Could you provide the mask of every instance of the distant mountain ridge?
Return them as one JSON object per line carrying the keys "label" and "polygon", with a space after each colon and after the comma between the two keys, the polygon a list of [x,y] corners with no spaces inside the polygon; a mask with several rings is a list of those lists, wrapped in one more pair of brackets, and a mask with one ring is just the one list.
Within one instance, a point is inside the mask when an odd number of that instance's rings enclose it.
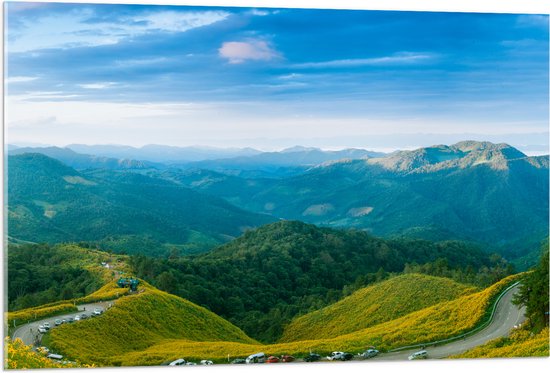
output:
{"label": "distant mountain ridge", "polygon": [[450,146],[442,145],[428,147],[410,151],[399,151],[391,154],[387,157],[379,159],[374,159],[367,161],[372,164],[378,164],[390,170],[404,172],[431,172],[443,169],[458,168],[465,168],[485,163],[496,169],[503,168],[507,166],[506,162],[517,159],[527,158],[525,154],[507,144],[495,144],[488,142],[464,141]]}
{"label": "distant mountain ridge", "polygon": [[246,230],[277,220],[267,215],[248,212],[234,206],[222,199],[202,194],[169,181],[150,177],[132,172],[116,172],[104,169],[86,173],[79,172],[57,160],[38,153],[26,153],[8,157],[8,234],[15,239],[34,242],[47,242],[88,241],[95,242],[108,249],[153,255],[166,255],[170,250],[195,252],[207,250],[218,244],[240,235]]}
{"label": "distant mountain ridge", "polygon": [[507,144],[494,144],[487,142],[464,141],[450,146],[442,145],[414,150],[396,152],[382,158],[344,159],[322,163],[299,174],[278,180],[260,179],[253,180],[194,172],[172,174],[173,178],[182,184],[209,194],[220,196],[247,210],[267,213],[280,218],[303,221],[326,226],[366,229],[377,235],[386,236],[403,235],[437,240],[448,239],[463,239],[476,241],[496,247],[511,256],[520,256],[538,248],[541,240],[548,236],[548,193],[549,165],[548,156],[529,157]]}
{"label": "distant mountain ridge", "polygon": [[69,148],[50,147],[36,148],[22,147],[24,148],[16,148],[9,151],[9,155],[16,155],[28,153],[36,153],[43,154],[49,157],[54,158],[75,169],[84,169],[103,168],[112,170],[119,169],[143,169],[162,166],[162,165],[147,161],[142,161],[131,159],[122,159],[100,156],[77,153]]}

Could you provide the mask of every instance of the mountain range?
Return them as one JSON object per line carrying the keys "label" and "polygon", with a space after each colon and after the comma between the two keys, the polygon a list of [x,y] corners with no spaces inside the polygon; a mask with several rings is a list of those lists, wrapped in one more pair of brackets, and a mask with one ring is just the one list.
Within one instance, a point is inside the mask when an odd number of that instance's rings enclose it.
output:
{"label": "mountain range", "polygon": [[101,247],[117,251],[138,252],[154,255],[161,255],[172,250],[179,252],[194,252],[208,249],[242,234],[245,230],[278,220],[271,216],[244,211],[219,198],[202,194],[169,181],[149,177],[131,172],[115,172],[103,169],[95,173],[81,173],[57,160],[38,153],[28,153],[8,157],[8,236],[13,239],[35,242],[47,242],[86,241],[97,242]]}
{"label": "mountain range", "polygon": [[[63,225],[38,234],[70,210],[60,206],[79,206],[91,190],[115,188],[114,194],[100,194],[103,201],[97,205],[113,205],[111,211],[114,217],[120,213],[115,206],[119,197],[124,201],[124,208],[140,212],[135,216],[153,215],[170,216],[169,224],[154,228],[149,217],[149,227],[140,233],[155,231],[153,242],[168,242],[193,246],[197,241],[203,249],[237,236],[246,228],[281,219],[298,220],[323,226],[361,229],[383,237],[405,236],[436,240],[457,239],[473,241],[496,250],[512,259],[525,258],[534,259],[541,240],[548,236],[548,156],[529,157],[512,146],[487,142],[465,141],[452,145],[439,145],[408,151],[381,154],[358,149],[347,149],[340,151],[324,151],[314,148],[295,147],[278,152],[256,152],[249,149],[230,149],[234,157],[175,163],[155,163],[153,159],[139,160],[112,158],[106,155],[80,154],[68,148],[20,148],[10,150],[17,162],[8,162],[8,169],[26,169],[26,177],[7,181],[12,190],[25,190],[36,172],[52,176],[56,173],[47,170],[53,163],[42,158],[24,156],[29,152],[39,152],[59,160],[72,168],[56,179],[64,181],[63,187],[48,191],[41,190],[56,201],[52,203],[39,196],[16,192],[17,204],[10,194],[10,238],[34,241],[46,235],[49,241],[75,239],[77,233]],[[124,242],[130,241],[137,230],[127,228],[134,225],[122,219]],[[96,224],[109,226],[114,220],[106,214],[94,220]],[[170,233],[163,238],[162,230],[176,231],[180,223],[186,238]],[[108,153],[102,146],[86,146],[78,149],[83,150]],[[102,237],[85,234],[83,240],[109,238],[109,232]],[[184,198],[164,197],[177,190]],[[156,148],[165,160],[169,156],[162,152],[170,147]],[[131,155],[131,147],[114,147]],[[67,182],[73,195],[67,200]],[[71,184],[62,176],[70,176],[69,180],[79,182]]]}

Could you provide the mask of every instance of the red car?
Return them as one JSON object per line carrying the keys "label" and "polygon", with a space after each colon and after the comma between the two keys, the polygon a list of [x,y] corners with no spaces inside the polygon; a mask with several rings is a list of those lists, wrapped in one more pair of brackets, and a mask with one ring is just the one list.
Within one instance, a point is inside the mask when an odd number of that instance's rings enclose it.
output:
{"label": "red car", "polygon": [[274,356],[269,356],[267,360],[266,359],[266,363],[277,363],[279,362],[279,358]]}
{"label": "red car", "polygon": [[295,360],[295,358],[293,356],[289,355],[284,355],[281,357],[281,361],[284,362],[291,362]]}

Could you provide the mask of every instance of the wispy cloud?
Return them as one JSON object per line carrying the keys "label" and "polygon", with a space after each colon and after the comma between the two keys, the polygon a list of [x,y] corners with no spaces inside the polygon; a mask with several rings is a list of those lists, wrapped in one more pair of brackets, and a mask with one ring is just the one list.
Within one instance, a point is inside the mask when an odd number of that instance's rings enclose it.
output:
{"label": "wispy cloud", "polygon": [[260,61],[268,61],[282,57],[278,52],[269,45],[266,41],[250,39],[246,41],[238,41],[224,42],[218,51],[220,56],[221,57],[228,60],[232,64],[238,64],[249,60]]}
{"label": "wispy cloud", "polygon": [[394,55],[374,58],[354,59],[343,59],[327,61],[302,63],[293,65],[294,68],[300,68],[304,69],[313,68],[313,69],[320,68],[339,68],[354,67],[384,65],[405,65],[428,62],[434,60],[435,56],[432,54],[420,53],[402,52]]}
{"label": "wispy cloud", "polygon": [[118,84],[114,82],[99,82],[97,83],[79,84],[79,87],[86,89],[93,89],[97,90],[109,88],[114,86]]}
{"label": "wispy cloud", "polygon": [[39,78],[35,77],[27,76],[13,76],[15,77],[10,77],[6,79],[6,83],[10,84],[13,83],[20,83],[33,81]]}
{"label": "wispy cloud", "polygon": [[[64,14],[46,14],[38,19],[28,20],[18,20],[21,25],[19,29],[12,28],[8,30],[8,52],[26,52],[50,48],[70,49],[75,47],[109,45],[116,44],[125,39],[159,32],[170,33],[179,33],[205,26],[221,21],[229,17],[230,13],[225,11],[212,10],[204,11],[150,11],[146,13],[140,13],[109,20],[97,19],[94,11],[90,9],[81,9],[81,10]],[[17,17],[14,13],[10,17]]]}

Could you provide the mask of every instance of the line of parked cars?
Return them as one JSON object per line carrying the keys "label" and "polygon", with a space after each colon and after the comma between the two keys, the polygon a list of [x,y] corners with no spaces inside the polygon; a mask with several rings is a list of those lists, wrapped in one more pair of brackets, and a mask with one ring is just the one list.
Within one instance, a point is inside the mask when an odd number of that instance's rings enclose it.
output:
{"label": "line of parked cars", "polygon": [[[171,366],[185,366],[183,365],[190,366],[194,366],[198,365],[194,362],[184,360],[186,359],[181,358],[179,359],[178,359],[169,363],[168,365]],[[200,365],[213,365],[213,362],[210,360],[201,360],[200,363]]]}
{"label": "line of parked cars", "polygon": [[[89,317],[87,313],[84,313],[77,315],[73,318],[74,317],[68,317],[61,319],[56,319],[54,322],[54,326],[59,326],[66,323],[73,323],[73,322],[87,319]],[[51,329],[52,325],[48,322],[44,322],[43,324],[39,325],[38,330],[41,333],[45,333]],[[91,318],[100,315],[105,311],[101,308],[95,308],[90,314]]]}
{"label": "line of parked cars", "polygon": [[[234,364],[245,364],[268,363],[291,362],[296,360],[292,355],[283,355],[279,357],[273,355],[269,356],[262,352],[248,356],[247,358],[236,358],[229,363]],[[335,351],[325,358],[330,361],[348,361],[353,359],[354,355],[347,352]],[[372,347],[356,355],[359,357],[365,359],[373,358],[379,354],[379,351],[373,347]],[[412,354],[407,358],[410,360],[425,359],[429,357],[425,350],[421,350]],[[321,355],[311,352],[302,359],[306,362],[314,362],[322,359]],[[187,365],[198,365],[195,363],[186,361],[185,359],[178,359],[168,364],[172,366]],[[214,364],[209,360],[203,360],[199,363],[202,365],[209,365]]]}

